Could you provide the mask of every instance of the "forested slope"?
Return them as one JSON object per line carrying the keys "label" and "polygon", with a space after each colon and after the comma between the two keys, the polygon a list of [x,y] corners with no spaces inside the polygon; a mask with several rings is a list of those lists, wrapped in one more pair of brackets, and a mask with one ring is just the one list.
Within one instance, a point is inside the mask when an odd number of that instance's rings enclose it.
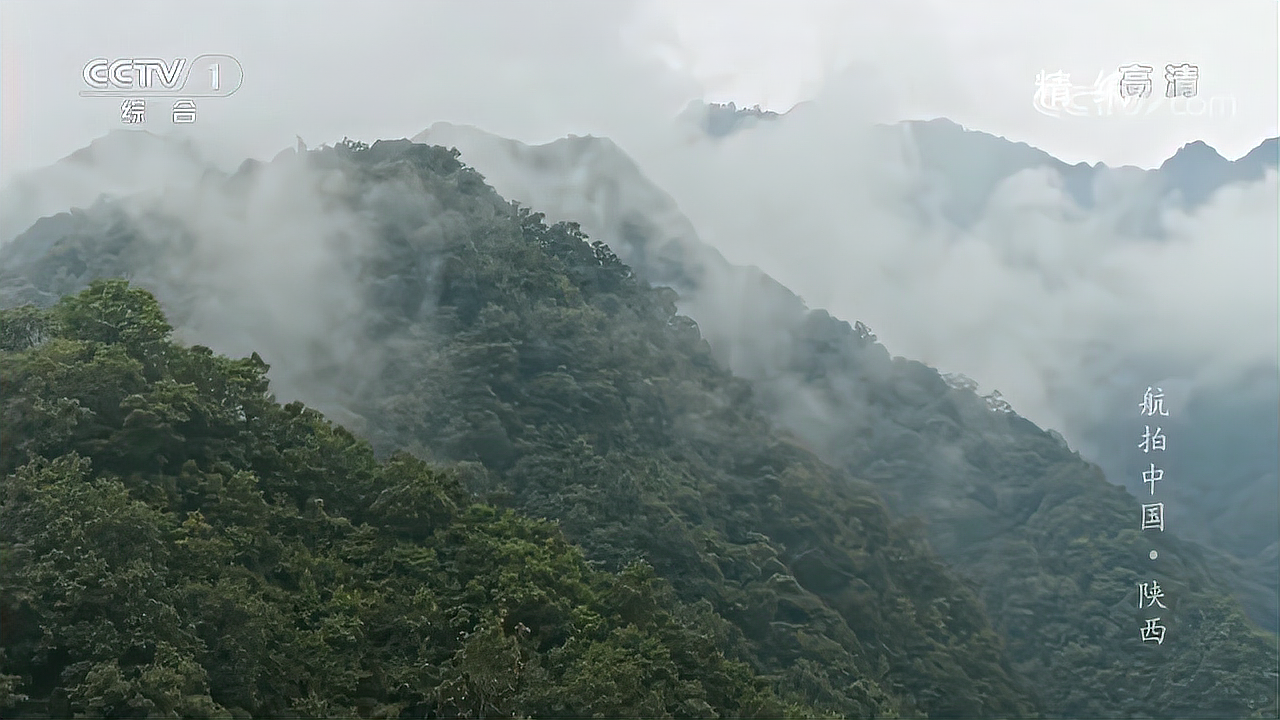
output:
{"label": "forested slope", "polygon": [[[1052,439],[917,366],[911,381],[876,370],[894,364],[871,336],[817,315],[806,327],[814,348],[795,362],[863,363],[868,416],[830,430],[847,441],[846,465],[882,483],[889,472],[921,503],[955,479],[921,464],[921,433],[948,430],[930,420],[941,414],[981,439],[964,457],[1004,512],[1052,514],[1010,537],[1005,564],[966,582],[934,556],[922,527],[893,521],[873,484],[823,461],[769,419],[771,396],[723,369],[695,324],[677,314],[672,290],[648,287],[603,244],[503,200],[451,151],[403,142],[324,149],[301,160],[347,181],[331,202],[348,204],[377,224],[376,241],[359,256],[367,383],[322,388],[351,411],[384,464],[360,441],[295,405],[280,408],[267,398],[261,360],[233,361],[170,343],[160,311],[146,295],[120,284],[96,285],[46,315],[28,308],[6,314],[3,551],[17,581],[4,587],[6,672],[22,679],[10,690],[41,697],[58,684],[79,702],[120,714],[132,696],[197,716],[215,704],[270,715],[348,713],[367,697],[385,712],[647,715],[776,715],[786,707],[851,716],[1010,717],[1051,714],[1238,716],[1264,712],[1276,698],[1270,646],[1192,563],[1169,571],[1180,595],[1175,641],[1155,649],[1135,642],[1136,533],[1124,529],[1137,500],[1083,472],[1080,459],[1051,448]],[[54,232],[39,225],[4,251],[7,297],[47,302],[103,276],[142,275],[181,325],[189,288],[163,279],[172,248],[106,205]],[[225,182],[226,193],[248,195],[261,168],[250,164]],[[118,628],[143,628],[153,639],[134,648]],[[1077,600],[1074,617],[1062,615],[1063,597]]]}

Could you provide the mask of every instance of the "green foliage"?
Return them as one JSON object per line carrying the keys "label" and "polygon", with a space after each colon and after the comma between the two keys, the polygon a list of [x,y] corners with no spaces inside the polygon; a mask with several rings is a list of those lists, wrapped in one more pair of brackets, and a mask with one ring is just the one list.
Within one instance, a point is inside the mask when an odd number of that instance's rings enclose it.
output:
{"label": "green foliage", "polygon": [[[461,717],[645,712],[659,716],[743,716],[783,708],[762,678],[721,654],[703,616],[690,612],[642,565],[615,576],[592,567],[554,524],[474,502],[451,470],[402,454],[379,464],[368,445],[298,404],[282,407],[269,400],[262,361],[221,359],[204,348],[172,345],[151,297],[134,287],[98,284],[55,308],[52,338],[0,354],[6,391],[3,412],[14,421],[5,438],[0,504],[0,552],[3,558],[0,707],[20,706],[28,698],[64,697],[70,711],[86,717],[277,717],[420,716],[432,712]],[[650,669],[600,697],[601,683],[587,678],[619,656]],[[113,316],[109,331],[92,320]]]}
{"label": "green foliage", "polygon": [[0,350],[9,351],[18,351],[37,345],[47,337],[50,331],[48,315],[33,305],[24,305],[0,313]]}
{"label": "green foliage", "polygon": [[[381,465],[360,441],[302,406],[270,403],[260,359],[229,360],[171,345],[149,297],[123,284],[100,283],[58,305],[60,336],[1,358],[11,425],[0,468],[12,473],[41,458],[87,457],[92,472],[164,516],[174,538],[166,565],[172,606],[193,619],[195,639],[165,641],[200,659],[214,703],[260,715],[348,713],[365,697],[406,712],[573,714],[629,712],[672,716],[822,714],[851,716],[1024,715],[1035,713],[999,663],[1000,649],[970,591],[892,524],[873,491],[832,470],[772,428],[753,403],[750,387],[719,369],[694,323],[677,315],[671,291],[647,288],[602,244],[588,242],[573,224],[547,226],[539,215],[504,203],[449,149],[379,142],[360,153],[320,150],[312,160],[342,168],[357,183],[399,182],[420,188],[458,219],[430,246],[404,218],[392,220],[367,261],[369,274],[403,289],[376,297],[372,313],[386,348],[381,384],[352,403],[385,455],[410,446],[484,472],[465,472],[470,488],[523,513],[478,508],[446,478],[453,472],[396,457]],[[22,672],[45,693],[63,672],[61,640],[25,639]],[[503,654],[513,638],[517,649],[498,666],[480,666],[467,641]],[[640,562],[654,568],[648,581],[624,574],[617,589],[608,577]],[[922,584],[910,587],[897,574],[910,561]],[[520,517],[555,519],[560,533]],[[636,671],[606,673],[614,661]]]}
{"label": "green foliage", "polygon": [[[554,518],[591,561],[618,573],[642,560],[673,588],[670,601],[694,608],[724,659],[759,672],[782,702],[760,712],[782,714],[791,699],[837,715],[1034,714],[1001,665],[1001,648],[972,593],[905,532],[894,527],[872,489],[826,467],[793,441],[778,435],[754,405],[749,386],[718,368],[695,323],[677,315],[671,291],[646,287],[602,243],[589,241],[574,224],[546,225],[541,215],[476,190],[466,178],[478,177],[441,149],[378,143],[346,168],[352,177],[410,177],[461,220],[458,230],[427,247],[411,242],[416,230],[387,226],[370,261],[371,275],[401,288],[432,288],[430,315],[404,311],[422,305],[415,295],[379,296],[373,309],[387,338],[382,384],[355,404],[383,453],[422,445],[433,456],[486,467],[484,492],[533,516]],[[609,700],[636,673],[602,674],[605,663],[652,665],[648,646],[619,629],[608,652],[584,644],[578,661],[597,669],[576,681],[598,699],[597,713],[647,713],[659,701],[674,714],[705,714],[688,693],[656,694],[626,710]],[[922,587],[913,590],[898,574],[909,566]],[[751,695],[721,680],[723,698]],[[710,654],[686,661],[691,668],[712,662]]]}
{"label": "green foliage", "polygon": [[157,301],[145,290],[131,287],[124,280],[103,280],[92,283],[88,289],[78,295],[65,297],[54,309],[53,316],[65,333],[85,341],[120,346],[136,359],[153,354],[160,350],[172,331]]}
{"label": "green foliage", "polygon": [[[259,356],[236,360],[170,343],[168,326],[151,296],[122,282],[95,283],[47,313],[26,307],[0,313],[0,478],[0,555],[11,578],[0,584],[0,611],[16,631],[0,633],[0,703],[67,694],[82,712],[100,715],[307,717],[364,716],[950,717],[1275,715],[1274,656],[1194,562],[1171,570],[1181,598],[1175,642],[1140,657],[1127,593],[1139,577],[1131,505],[1054,442],[916,364],[891,361],[868,328],[817,317],[798,330],[795,373],[831,380],[830,396],[859,398],[829,422],[828,464],[777,427],[776,397],[721,370],[694,322],[677,314],[672,290],[647,288],[610,251],[571,224],[547,225],[541,215],[504,202],[451,150],[401,142],[316,150],[307,161],[345,173],[355,210],[383,225],[362,267],[379,381],[348,398],[374,448],[300,404],[276,405]],[[92,268],[115,269],[116,257],[149,258],[113,231],[107,239],[78,237],[58,246]],[[924,515],[924,498],[991,515],[931,509],[929,526],[892,521],[878,494]],[[430,196],[429,211],[381,212],[374,200],[392,186]],[[60,267],[33,270],[48,293],[68,282]],[[1160,557],[1191,557],[1188,548],[1165,544]],[[934,555],[930,542],[966,574],[963,580]]]}
{"label": "green foliage", "polygon": [[[1034,692],[1046,713],[1056,717],[1243,717],[1275,714],[1278,664],[1275,639],[1248,623],[1204,550],[1169,533],[1138,531],[1141,500],[1112,484],[1054,436],[1013,415],[994,411],[964,378],[943,379],[919,363],[881,361],[849,351],[843,358],[811,356],[799,360],[858,369],[829,373],[828,382],[861,382],[873,404],[832,404],[831,415],[840,419],[824,452],[844,466],[877,482],[901,513],[926,516],[932,546],[979,588],[988,615],[1005,641],[1008,662],[1017,677],[1035,679]],[[1138,609],[1138,584],[1155,581],[1166,591],[1165,608]],[[1158,617],[1167,631],[1163,644],[1141,641],[1144,618]],[[941,425],[952,429],[946,435],[932,434]],[[1150,550],[1158,550],[1159,562],[1148,559]],[[852,332],[845,348],[857,347]],[[881,442],[867,442],[867,436],[887,438]]]}

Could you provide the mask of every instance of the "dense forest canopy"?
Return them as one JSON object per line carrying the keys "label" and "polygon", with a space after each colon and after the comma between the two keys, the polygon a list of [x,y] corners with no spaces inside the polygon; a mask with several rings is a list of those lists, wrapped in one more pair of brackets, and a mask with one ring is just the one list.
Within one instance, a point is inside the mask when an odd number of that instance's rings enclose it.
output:
{"label": "dense forest canopy", "polygon": [[813,712],[783,701],[747,665],[727,658],[716,641],[726,624],[704,605],[682,604],[643,561],[610,573],[595,569],[553,524],[477,501],[460,484],[457,471],[400,454],[378,463],[368,445],[299,404],[280,406],[269,397],[262,359],[228,360],[202,347],[178,347],[154,298],[122,281],[99,282],[46,313],[23,307],[1,317],[5,414],[0,469],[5,479],[0,534],[7,576],[0,602],[5,615],[0,705],[12,706],[24,696],[47,697],[61,687],[67,706],[95,717],[395,717],[402,711],[464,716],[770,716]]}
{"label": "dense forest canopy", "polygon": [[[364,424],[358,437],[298,403],[276,404],[259,355],[237,360],[176,342],[162,305],[145,289],[118,279],[149,258],[143,233],[81,224],[25,269],[19,295],[56,305],[13,307],[0,316],[0,477],[0,550],[6,571],[0,593],[1,705],[40,702],[102,717],[567,716],[780,717],[1264,716],[1275,711],[1275,650],[1193,561],[1174,567],[1176,641],[1155,650],[1135,641],[1136,534],[1123,520],[1138,506],[1049,436],[917,365],[890,361],[869,331],[828,318],[809,327],[814,373],[826,362],[888,362],[898,375],[866,376],[881,416],[850,430],[848,468],[833,467],[773,423],[753,384],[727,373],[694,323],[677,314],[672,290],[649,287],[602,243],[505,201],[445,148],[381,142],[369,148],[353,142],[304,155],[300,160],[351,180],[344,202],[366,210],[385,200],[380,187],[409,188],[431,202],[378,214],[378,242],[362,260],[368,308],[363,332],[378,379],[345,397]],[[919,522],[893,520],[878,491],[890,477],[903,493],[928,493],[917,433],[927,428],[982,427],[982,441],[966,449],[990,491],[1043,514],[1035,527],[1008,527],[1001,559],[964,578],[935,555]],[[225,184],[241,193],[260,169],[249,164]],[[956,541],[982,547],[980,527]],[[178,288],[156,290],[181,308]]]}

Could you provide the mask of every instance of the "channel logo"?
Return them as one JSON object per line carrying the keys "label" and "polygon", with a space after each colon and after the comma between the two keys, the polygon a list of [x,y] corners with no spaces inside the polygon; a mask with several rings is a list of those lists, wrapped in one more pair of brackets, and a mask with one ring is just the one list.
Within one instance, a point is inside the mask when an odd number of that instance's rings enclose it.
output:
{"label": "channel logo", "polygon": [[80,95],[88,97],[121,96],[138,97],[180,95],[187,97],[226,97],[238,90],[243,81],[243,68],[233,56],[221,54],[205,54],[190,60],[181,57],[168,61],[157,58],[95,58],[86,63],[82,71],[82,78],[87,88],[80,91]]}

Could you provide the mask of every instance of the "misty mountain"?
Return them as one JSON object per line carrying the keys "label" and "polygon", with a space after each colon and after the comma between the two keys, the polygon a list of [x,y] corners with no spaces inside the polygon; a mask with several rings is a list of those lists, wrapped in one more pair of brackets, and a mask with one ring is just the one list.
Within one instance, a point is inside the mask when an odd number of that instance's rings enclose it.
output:
{"label": "misty mountain", "polygon": [[[154,291],[181,334],[233,354],[259,349],[295,396],[321,409],[344,411],[376,448],[482,465],[471,490],[536,516],[554,517],[589,558],[611,568],[646,558],[686,602],[705,601],[736,629],[725,648],[787,691],[834,712],[976,716],[1024,714],[1024,700],[1050,716],[1239,716],[1263,711],[1275,698],[1271,647],[1222,591],[1224,572],[1213,553],[1172,533],[1141,533],[1138,498],[1109,482],[1056,435],[1020,417],[996,395],[980,396],[968,382],[890,354],[869,329],[814,310],[760,270],[736,268],[698,240],[674,204],[612,142],[577,137],[535,148],[440,124],[423,139],[458,148],[504,194],[589,230],[587,235],[508,205],[476,174],[443,150],[403,141],[328,149],[247,164],[229,179],[206,173],[197,185],[46,219],[0,251],[0,283],[9,299],[51,299],[80,290],[96,278],[126,276]],[[1170,637],[1157,648],[1141,642],[1138,585],[1156,580],[1177,600],[1161,613]],[[890,522],[877,496],[915,523]],[[929,559],[935,549],[951,569]]]}
{"label": "misty mountain", "polygon": [[163,311],[151,294],[122,280],[99,281],[47,311],[28,306],[0,312],[0,374],[6,423],[0,427],[0,545],[6,562],[0,601],[0,713],[5,718],[133,717],[248,718],[551,716],[812,716],[816,711],[793,692],[779,698],[770,681],[725,655],[727,622],[699,606],[681,603],[647,563],[631,563],[617,573],[600,570],[553,525],[477,499],[463,484],[479,470],[474,464],[429,464],[403,453],[379,463],[368,444],[298,402],[281,406],[270,396],[267,366],[257,354],[237,361],[173,342]]}
{"label": "misty mountain", "polygon": [[726,104],[716,103],[702,103],[695,101],[689,104],[684,112],[677,118],[677,122],[691,122],[713,137],[722,137],[755,126],[757,122],[776,120],[783,115],[773,111],[763,110],[758,106],[739,108],[732,101]]}
{"label": "misty mountain", "polygon": [[1206,144],[1198,141],[1185,145],[1157,169],[1143,170],[1126,166],[1110,167],[1102,163],[1069,165],[1041,150],[985,133],[966,129],[946,119],[901,123],[899,127],[912,134],[918,146],[922,165],[946,178],[949,188],[967,188],[971,194],[957,200],[950,208],[958,221],[970,220],[998,182],[1020,171],[1037,167],[1051,168],[1062,177],[1065,189],[1083,208],[1097,205],[1103,177],[1113,173],[1142,174],[1157,198],[1175,193],[1185,208],[1195,208],[1207,201],[1214,191],[1233,183],[1260,180],[1267,168],[1275,169],[1280,162],[1275,138],[1266,140],[1245,156],[1235,161],[1227,160]]}
{"label": "misty mountain", "polygon": [[[1110,167],[1103,163],[1068,164],[1039,149],[983,132],[968,129],[945,118],[925,121],[907,121],[880,128],[889,143],[899,134],[906,134],[917,151],[921,170],[933,177],[944,215],[961,227],[970,227],[981,215],[987,201],[1001,182],[1021,171],[1037,168],[1051,169],[1061,178],[1065,191],[1083,208],[1095,208],[1116,177],[1137,178],[1140,189],[1126,183],[1125,192],[1129,200],[1145,199],[1140,211],[1134,211],[1131,228],[1154,233],[1161,202],[1173,196],[1182,207],[1191,210],[1205,203],[1215,191],[1230,184],[1260,180],[1267,169],[1280,167],[1280,139],[1269,138],[1240,159],[1231,162],[1200,140],[1185,145],[1157,169],[1147,170],[1126,166]],[[727,104],[690,104],[680,119],[701,128],[712,139],[754,130],[761,120],[786,123],[787,115]]]}
{"label": "misty mountain", "polygon": [[[778,715],[767,693],[745,707],[742,693],[759,677],[776,696],[836,715],[1006,716],[1033,713],[1035,703],[1012,681],[975,595],[933,557],[918,532],[893,522],[870,486],[826,466],[759,415],[748,385],[716,365],[693,323],[677,315],[670,289],[648,287],[600,243],[503,200],[445,149],[399,141],[287,154],[197,189],[206,205],[244,215],[274,186],[295,189],[292,208],[274,198],[279,217],[324,207],[323,225],[349,244],[338,219],[368,223],[362,257],[315,289],[362,298],[355,328],[334,328],[305,348],[265,341],[265,356],[282,366],[304,354],[318,356],[301,388],[331,384],[369,421],[368,436],[386,454],[406,448],[449,465],[479,499],[557,521],[590,562],[621,575],[617,594],[597,611],[586,588],[557,586],[575,556],[545,541],[562,559],[538,570],[517,563],[545,540],[522,527],[494,527],[492,507],[471,518],[478,528],[448,527],[448,487],[371,488],[368,453],[294,404],[282,409],[260,397],[263,361],[209,359],[210,350],[169,348],[159,306],[119,284],[93,284],[43,316],[26,308],[5,316],[7,411],[5,472],[32,478],[12,503],[15,518],[40,514],[22,501],[67,468],[44,462],[90,458],[99,486],[121,480],[131,496],[171,515],[190,511],[234,527],[272,510],[220,512],[259,493],[278,502],[281,522],[225,532],[269,546],[293,540],[289,514],[332,509],[336,520],[300,537],[318,558],[342,538],[353,544],[310,571],[307,553],[253,555],[223,571],[249,580],[250,599],[187,569],[183,543],[169,550],[183,571],[163,565],[155,608],[221,591],[253,627],[275,628],[262,604],[292,605],[279,596],[318,583],[323,613],[349,617],[338,590],[386,593],[386,584],[326,586],[332,566],[363,545],[342,520],[434,540],[430,551],[393,558],[390,581],[435,580],[416,594],[386,596],[424,609],[401,617],[424,634],[419,650],[349,638],[340,650],[310,649],[274,674],[252,634],[163,635],[196,687],[207,665],[209,702],[279,717],[322,702],[348,708],[356,697],[352,672],[375,679],[362,692],[417,713],[460,710],[539,715]],[[198,325],[199,301],[212,287],[191,284],[181,269],[211,238],[195,214],[174,218],[170,204],[103,202],[83,215],[101,226],[79,225],[30,268],[6,263],[7,281],[53,284],[122,270],[151,285],[191,332],[227,344]],[[28,633],[9,639],[7,665],[47,691],[61,676],[75,702],[97,707],[96,677],[123,665],[120,694],[155,692],[141,662],[107,639],[83,640],[56,604],[5,598],[5,610],[38,617],[50,636]],[[479,674],[496,646],[517,646],[527,678]],[[353,369],[372,385],[329,374],[347,330],[365,348]],[[676,589],[676,604],[651,598],[636,562],[645,561]],[[22,555],[25,594],[43,596],[38,555]],[[46,392],[83,411],[64,424],[44,412]],[[253,492],[218,500],[221,472],[249,481]],[[408,690],[387,679],[427,662],[442,669],[411,677]],[[621,623],[614,632],[594,617],[616,600]],[[486,574],[472,574],[496,552],[511,560]],[[274,238],[294,251],[327,238]],[[272,682],[272,676],[297,677],[314,695]],[[70,550],[56,527],[38,546]],[[128,604],[112,616],[117,624],[136,622]],[[651,618],[689,618],[666,631]],[[20,533],[3,537],[7,546],[34,541]],[[239,657],[248,679],[220,658]],[[253,281],[240,293],[264,301]],[[302,307],[275,322],[301,322]],[[715,653],[736,661],[716,669]],[[229,317],[252,333],[249,317]],[[534,573],[521,585],[506,576]],[[224,270],[201,263],[207,277]]]}
{"label": "misty mountain", "polygon": [[[1121,227],[1138,234],[1157,235],[1162,211],[1170,201],[1188,211],[1200,207],[1219,189],[1234,183],[1255,181],[1280,164],[1276,138],[1269,138],[1239,160],[1228,160],[1203,142],[1189,142],[1156,170],[1111,166],[1101,163],[1066,163],[1035,147],[964,127],[945,118],[897,123],[879,128],[887,144],[907,137],[920,173],[931,180],[929,191],[942,215],[960,228],[970,228],[983,214],[989,200],[1003,181],[1025,170],[1048,169],[1060,178],[1063,189],[1081,208],[1092,209],[1109,201],[1111,193],[1123,192],[1128,217]],[[758,109],[737,108],[731,104],[690,104],[680,121],[716,139],[753,131],[763,119],[772,124],[786,124],[789,113],[763,113]],[[804,110],[803,103],[792,111]]]}
{"label": "misty mountain", "polygon": [[191,142],[158,136],[148,132],[115,131],[93,141],[88,145],[49,166],[18,175],[7,182],[0,192],[0,244],[5,243],[30,227],[36,220],[75,208],[86,208],[103,195],[126,196],[142,191],[169,185],[192,183],[214,167]]}
{"label": "misty mountain", "polygon": [[[803,354],[803,329],[812,313],[796,295],[754,268],[733,267],[714,249],[702,243],[671,197],[652,184],[615,144],[604,138],[569,138],[533,148],[470,128],[438,123],[416,139],[457,147],[504,194],[546,210],[553,219],[578,219],[592,236],[603,238],[646,279],[678,289],[681,310],[697,320],[721,359],[738,374],[764,384],[776,404],[776,417],[835,461],[862,472],[862,462],[846,457],[857,445],[847,434],[865,414],[863,400],[840,388],[863,386],[863,379],[837,367],[814,374]],[[1183,418],[1164,424],[1182,443],[1171,453],[1180,478],[1160,490],[1179,521],[1179,532],[1209,545],[1255,621],[1274,632],[1280,611],[1280,589],[1270,564],[1279,546],[1274,521],[1277,456],[1275,407],[1280,400],[1275,374],[1262,367],[1237,387],[1198,391]],[[937,122],[911,128],[922,141],[921,153],[974,163],[979,179],[985,166],[990,179],[1032,162],[1053,160],[1040,151],[979,133],[967,133],[954,124]],[[892,476],[881,487],[899,512],[923,515],[938,531],[933,540],[944,555],[953,544],[949,522],[969,523],[968,513],[978,509],[963,473],[949,470],[907,493]],[[1146,491],[1134,449],[1115,438],[1129,429],[1119,420],[1090,430],[1104,452],[1089,459],[1102,463],[1110,478],[1136,494]],[[966,156],[963,142],[943,154],[941,142],[957,132],[987,150]],[[982,165],[980,157],[1004,157],[1003,161]],[[1230,177],[1250,178],[1252,170],[1240,170]],[[981,179],[958,188],[981,188]]]}
{"label": "misty mountain", "polygon": [[1214,191],[1230,183],[1253,181],[1261,179],[1268,168],[1273,169],[1277,168],[1280,140],[1270,137],[1237,161],[1228,161],[1204,142],[1198,141],[1185,145],[1159,168],[1158,173],[1164,181],[1164,189],[1179,193],[1188,205],[1195,206],[1205,202]]}

